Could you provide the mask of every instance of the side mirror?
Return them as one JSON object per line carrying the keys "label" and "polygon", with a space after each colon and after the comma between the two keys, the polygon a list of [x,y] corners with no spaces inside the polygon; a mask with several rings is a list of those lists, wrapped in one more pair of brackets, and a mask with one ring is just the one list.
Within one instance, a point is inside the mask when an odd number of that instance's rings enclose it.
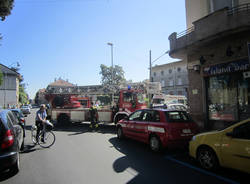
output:
{"label": "side mirror", "polygon": [[234,136],[233,132],[228,132],[227,131],[226,136],[230,137],[233,137]]}

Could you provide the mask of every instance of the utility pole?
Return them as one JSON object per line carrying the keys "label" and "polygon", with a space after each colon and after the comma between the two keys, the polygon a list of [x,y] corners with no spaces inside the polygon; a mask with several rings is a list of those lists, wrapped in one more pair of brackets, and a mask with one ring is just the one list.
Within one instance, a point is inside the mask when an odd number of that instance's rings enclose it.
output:
{"label": "utility pole", "polygon": [[[151,50],[149,50],[149,71],[150,69],[149,76],[149,83],[152,82],[152,61],[151,54]],[[148,93],[149,103],[149,108],[151,105],[151,100],[152,98],[150,93]],[[149,85],[150,87],[150,84]]]}
{"label": "utility pole", "polygon": [[[113,43],[109,43],[111,42],[107,43],[107,45],[111,46],[111,85],[115,84],[113,82]],[[112,97],[111,101],[113,107],[114,104],[114,95],[112,92],[112,96],[111,99]],[[112,89],[114,89],[114,86],[112,86]]]}

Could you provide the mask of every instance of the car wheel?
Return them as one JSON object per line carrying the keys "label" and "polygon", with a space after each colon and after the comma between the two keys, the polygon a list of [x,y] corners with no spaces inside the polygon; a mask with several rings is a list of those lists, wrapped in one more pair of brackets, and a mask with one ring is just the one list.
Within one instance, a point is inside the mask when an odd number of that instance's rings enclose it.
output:
{"label": "car wheel", "polygon": [[203,147],[199,149],[197,155],[197,159],[202,168],[209,170],[215,170],[219,165],[219,163],[217,157],[215,153],[211,148],[207,147]]}
{"label": "car wheel", "polygon": [[117,135],[118,139],[123,139],[124,137],[124,136],[123,132],[122,127],[119,126],[117,130]]}
{"label": "car wheel", "polygon": [[155,152],[159,152],[161,148],[161,143],[158,137],[154,136],[151,136],[149,141],[150,147],[151,150]]}
{"label": "car wheel", "polygon": [[68,115],[66,114],[60,114],[58,118],[58,124],[61,125],[66,125],[70,124],[70,120]]}
{"label": "car wheel", "polygon": [[17,153],[17,158],[15,163],[10,169],[10,173],[15,174],[19,172],[20,168],[20,155],[18,151]]}

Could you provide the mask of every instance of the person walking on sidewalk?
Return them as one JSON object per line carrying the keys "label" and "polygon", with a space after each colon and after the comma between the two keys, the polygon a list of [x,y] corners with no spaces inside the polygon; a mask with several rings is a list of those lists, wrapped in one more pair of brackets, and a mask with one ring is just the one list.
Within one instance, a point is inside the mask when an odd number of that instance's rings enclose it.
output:
{"label": "person walking on sidewalk", "polygon": [[90,128],[95,129],[93,128],[98,128],[98,122],[97,124],[98,118],[98,114],[96,105],[95,107],[92,101],[91,103],[91,106],[89,112],[90,110],[90,119],[91,121]]}

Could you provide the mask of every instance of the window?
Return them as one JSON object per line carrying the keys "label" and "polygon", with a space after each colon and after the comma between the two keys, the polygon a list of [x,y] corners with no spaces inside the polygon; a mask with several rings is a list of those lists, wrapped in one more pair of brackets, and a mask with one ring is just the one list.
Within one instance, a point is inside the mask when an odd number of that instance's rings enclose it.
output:
{"label": "window", "polygon": [[181,72],[181,68],[179,66],[177,69],[178,72]]}
{"label": "window", "polygon": [[174,82],[172,78],[169,82],[169,86],[173,86],[174,84]]}
{"label": "window", "polygon": [[169,74],[173,73],[172,72],[172,69],[169,69]]}
{"label": "window", "polygon": [[138,111],[134,112],[134,113],[130,115],[129,120],[136,121],[141,120],[141,115],[142,111]]}
{"label": "window", "polygon": [[182,111],[166,111],[165,113],[167,121],[170,122],[191,122],[192,120],[187,114],[186,112]]}
{"label": "window", "polygon": [[234,76],[229,75],[219,75],[221,76],[210,77],[208,83],[208,99],[209,119],[212,120],[236,121],[238,119],[237,104],[237,83]]}
{"label": "window", "polygon": [[234,135],[233,138],[245,139],[249,139],[250,141],[250,122],[248,122],[246,123],[241,125],[235,128],[234,127],[233,134]]}
{"label": "window", "polygon": [[177,94],[179,95],[183,95],[182,91],[178,91]]}
{"label": "window", "polygon": [[164,75],[164,71],[161,71],[161,75],[163,76]]}
{"label": "window", "polygon": [[13,125],[17,125],[18,123],[17,117],[13,114],[11,113],[13,112],[9,112],[8,115],[10,119],[13,124]]}
{"label": "window", "polygon": [[135,101],[133,100],[137,97],[134,96],[136,95],[131,92],[124,92],[123,95],[123,101],[126,102],[130,102]]}
{"label": "window", "polygon": [[161,80],[161,86],[164,87],[165,85],[165,81],[163,80]]}
{"label": "window", "polygon": [[154,122],[159,122],[160,120],[160,115],[158,111],[152,110],[146,110],[148,111],[144,111],[142,119],[143,121]]}
{"label": "window", "polygon": [[210,0],[210,11],[211,13],[220,9],[227,7],[231,8],[235,6],[237,6],[237,0]]}
{"label": "window", "polygon": [[156,76],[156,72],[154,72],[154,76]]}
{"label": "window", "polygon": [[177,79],[177,83],[178,85],[182,85],[182,80],[181,76],[178,76]]}

